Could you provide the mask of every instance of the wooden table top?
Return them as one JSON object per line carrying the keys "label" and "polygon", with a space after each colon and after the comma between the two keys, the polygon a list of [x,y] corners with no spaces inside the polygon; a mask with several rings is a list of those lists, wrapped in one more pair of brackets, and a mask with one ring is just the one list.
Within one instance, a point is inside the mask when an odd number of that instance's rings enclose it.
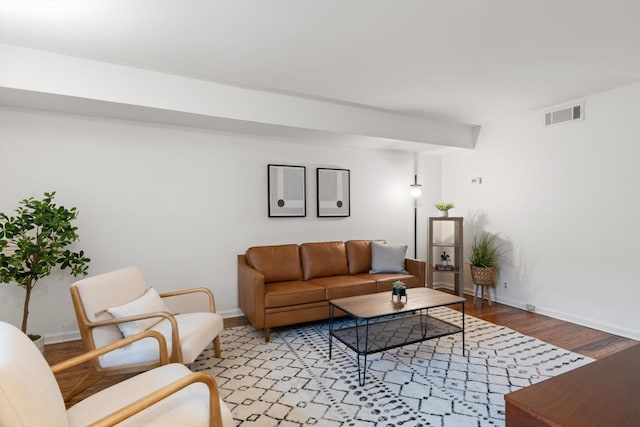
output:
{"label": "wooden table top", "polygon": [[[571,371],[514,392],[505,395],[505,404],[514,406],[532,418],[530,425],[546,425],[570,427],[633,426],[640,426],[640,344]],[[507,425],[525,425],[520,422],[510,423],[508,409],[507,411]]]}
{"label": "wooden table top", "polygon": [[336,299],[330,300],[329,303],[354,317],[366,319],[430,308],[467,302],[465,298],[423,287],[419,288],[411,288],[407,289],[407,298],[402,298],[400,303],[396,302],[395,295],[392,301],[392,296],[390,291]]}

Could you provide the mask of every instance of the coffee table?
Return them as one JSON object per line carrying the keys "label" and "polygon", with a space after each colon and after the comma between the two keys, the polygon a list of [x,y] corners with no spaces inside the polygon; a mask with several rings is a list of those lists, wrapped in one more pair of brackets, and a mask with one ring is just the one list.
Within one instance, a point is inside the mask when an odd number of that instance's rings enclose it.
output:
{"label": "coffee table", "polygon": [[[367,355],[456,333],[462,333],[462,354],[465,355],[464,326],[464,310],[465,298],[425,288],[407,288],[407,298],[399,302],[392,298],[391,291],[329,300],[330,328],[330,345],[329,358],[332,358],[333,338],[338,340],[357,353],[359,385],[363,386],[366,378]],[[429,309],[462,303],[462,327],[428,315]],[[334,329],[334,315],[336,309],[346,313],[353,321],[353,325]],[[361,367],[361,357],[363,362]]]}

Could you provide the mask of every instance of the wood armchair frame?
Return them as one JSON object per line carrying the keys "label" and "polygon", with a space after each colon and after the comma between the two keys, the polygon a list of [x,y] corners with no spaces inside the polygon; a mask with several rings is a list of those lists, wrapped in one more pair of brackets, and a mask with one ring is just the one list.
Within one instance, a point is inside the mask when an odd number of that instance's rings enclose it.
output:
{"label": "wood armchair frame", "polygon": [[[167,385],[145,396],[89,425],[89,427],[105,427],[115,425],[192,384],[200,382],[206,384],[209,390],[209,406],[210,416],[209,427],[222,426],[222,421],[218,389],[214,378],[204,372],[190,374]],[[159,346],[159,365],[166,365],[169,361],[168,352],[165,337],[157,331],[151,331],[147,330],[109,345],[84,353],[50,367],[54,375],[65,370],[93,360],[100,356],[118,348],[123,347],[141,339],[154,338],[158,340]]]}
{"label": "wood armchair frame", "polygon": [[[77,286],[70,286],[70,292],[82,340],[86,351],[91,352],[97,349],[91,329],[104,326],[115,325],[125,322],[149,318],[160,317],[167,319],[171,325],[171,335],[172,351],[168,362],[182,363],[182,354],[178,326],[174,314],[167,312],[157,312],[93,322],[89,320],[84,308]],[[144,371],[160,365],[155,361],[136,363],[115,367],[102,367],[97,358],[93,358],[87,374],[64,398],[66,404],[75,396],[90,386],[106,376],[128,374]],[[211,289],[200,287],[169,292],[160,294],[160,298],[166,298],[195,293],[204,293],[208,299],[208,307],[210,312],[215,312],[215,300]],[[213,341],[215,357],[220,357],[221,353],[220,346],[220,337],[216,336]]]}

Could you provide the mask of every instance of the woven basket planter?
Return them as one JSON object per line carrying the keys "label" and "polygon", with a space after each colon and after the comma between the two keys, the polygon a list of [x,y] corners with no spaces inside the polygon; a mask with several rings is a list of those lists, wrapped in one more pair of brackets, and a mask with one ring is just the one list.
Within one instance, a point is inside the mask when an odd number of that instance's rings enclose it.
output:
{"label": "woven basket planter", "polygon": [[470,265],[471,270],[472,282],[477,285],[486,286],[493,286],[495,283],[495,269],[493,268],[481,267]]}

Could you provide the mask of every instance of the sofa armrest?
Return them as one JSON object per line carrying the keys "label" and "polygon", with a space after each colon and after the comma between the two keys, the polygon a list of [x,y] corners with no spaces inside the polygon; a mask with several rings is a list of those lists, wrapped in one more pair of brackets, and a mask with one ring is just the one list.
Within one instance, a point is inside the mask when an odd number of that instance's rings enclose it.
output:
{"label": "sofa armrest", "polygon": [[421,260],[408,258],[405,261],[405,267],[408,272],[412,275],[418,277],[419,279],[420,286],[425,286],[426,281],[426,262]]}
{"label": "sofa armrest", "polygon": [[265,290],[264,275],[251,267],[247,263],[245,255],[238,255],[238,300],[240,309],[242,310],[254,327],[261,329],[265,327]]}

